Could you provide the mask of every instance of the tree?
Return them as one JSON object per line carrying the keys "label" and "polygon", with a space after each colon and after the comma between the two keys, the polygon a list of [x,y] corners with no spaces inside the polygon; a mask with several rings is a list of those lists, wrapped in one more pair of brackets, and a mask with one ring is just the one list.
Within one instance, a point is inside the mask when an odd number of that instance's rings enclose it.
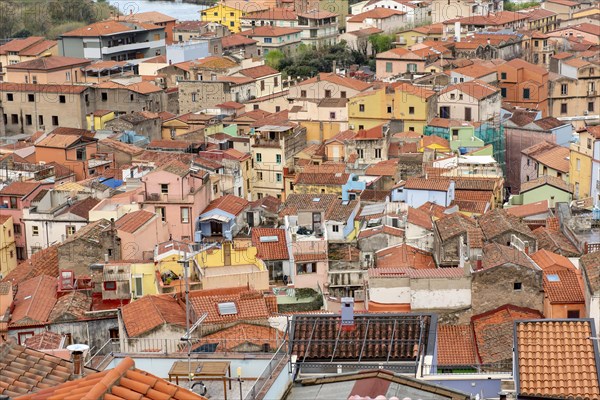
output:
{"label": "tree", "polygon": [[278,50],[270,50],[265,57],[265,63],[269,66],[275,69],[280,69],[280,65],[284,58],[286,57],[284,53]]}
{"label": "tree", "polygon": [[389,50],[393,47],[393,43],[395,39],[395,35],[376,34],[369,37],[369,42],[370,40],[372,46],[372,50],[374,54],[381,53]]}

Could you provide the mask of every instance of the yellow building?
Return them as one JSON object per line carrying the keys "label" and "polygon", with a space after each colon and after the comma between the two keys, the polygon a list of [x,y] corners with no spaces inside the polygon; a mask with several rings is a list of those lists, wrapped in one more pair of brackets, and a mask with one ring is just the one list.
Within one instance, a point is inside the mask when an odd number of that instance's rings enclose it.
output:
{"label": "yellow building", "polygon": [[264,5],[252,2],[237,0],[222,1],[211,7],[201,11],[201,21],[214,22],[224,25],[230,29],[233,33],[237,33],[241,31],[241,18],[249,13],[261,11],[267,9]]}
{"label": "yellow building", "polygon": [[0,215],[0,276],[4,277],[17,266],[16,246],[15,241],[13,227],[13,218],[9,215]]}
{"label": "yellow building", "polygon": [[408,47],[429,40],[440,41],[443,35],[443,23],[436,23],[438,24],[433,24],[402,31],[396,34],[396,40],[399,47]]}
{"label": "yellow building", "polygon": [[202,289],[213,289],[229,287],[249,287],[256,290],[269,290],[269,279],[268,270],[264,262],[257,257],[257,248],[251,245],[249,240],[244,241],[224,242],[219,246],[216,246],[200,253],[197,256],[197,262],[202,272]]}
{"label": "yellow building", "polygon": [[579,142],[571,144],[569,159],[569,174],[570,180],[573,184],[573,195],[574,199],[584,199],[592,195],[592,190],[591,185],[592,179],[593,157],[593,150],[595,139],[593,135],[586,130],[579,132]]}
{"label": "yellow building", "polygon": [[155,270],[154,262],[144,262],[142,263],[133,263],[130,265],[131,281],[131,286],[132,296],[135,298],[139,298],[146,295],[152,295],[159,294],[157,283],[156,268]]}
{"label": "yellow building", "polygon": [[114,111],[104,110],[98,110],[91,114],[86,116],[87,126],[87,130],[97,130],[104,129],[106,123],[116,118]]}
{"label": "yellow building", "polygon": [[393,118],[393,92],[388,88],[381,88],[381,89],[360,93],[350,98],[348,105],[348,121],[350,129],[357,130],[363,129],[367,130],[388,122]]}
{"label": "yellow building", "polygon": [[432,118],[436,115],[437,109],[437,97],[434,91],[421,87],[417,87],[407,83],[402,83],[398,84],[394,84],[393,111],[393,118],[404,122],[403,131],[414,131],[423,135],[424,128]]}

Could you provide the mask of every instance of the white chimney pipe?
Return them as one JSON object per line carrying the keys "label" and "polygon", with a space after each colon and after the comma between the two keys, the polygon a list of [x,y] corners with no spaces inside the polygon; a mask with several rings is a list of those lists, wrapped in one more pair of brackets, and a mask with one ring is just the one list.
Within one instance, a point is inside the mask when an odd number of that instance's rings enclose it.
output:
{"label": "white chimney pipe", "polygon": [[456,42],[461,42],[461,24],[458,20],[455,24],[454,30],[455,32]]}

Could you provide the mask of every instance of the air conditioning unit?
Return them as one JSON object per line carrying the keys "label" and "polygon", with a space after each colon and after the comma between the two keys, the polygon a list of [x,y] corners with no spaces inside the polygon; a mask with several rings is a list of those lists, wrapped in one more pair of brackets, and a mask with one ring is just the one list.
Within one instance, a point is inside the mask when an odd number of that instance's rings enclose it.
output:
{"label": "air conditioning unit", "polygon": [[353,124],[349,124],[349,128],[350,130],[354,130],[354,125]]}

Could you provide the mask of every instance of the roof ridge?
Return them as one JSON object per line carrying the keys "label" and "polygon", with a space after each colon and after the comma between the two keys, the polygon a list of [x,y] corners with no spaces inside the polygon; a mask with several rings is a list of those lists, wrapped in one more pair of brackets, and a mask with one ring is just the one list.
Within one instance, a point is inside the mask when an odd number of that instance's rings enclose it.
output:
{"label": "roof ridge", "polygon": [[130,357],[125,357],[116,367],[111,370],[98,382],[92,386],[82,399],[83,400],[94,400],[103,398],[107,391],[111,390],[114,385],[118,383],[125,373],[129,370],[136,366],[134,362]]}

